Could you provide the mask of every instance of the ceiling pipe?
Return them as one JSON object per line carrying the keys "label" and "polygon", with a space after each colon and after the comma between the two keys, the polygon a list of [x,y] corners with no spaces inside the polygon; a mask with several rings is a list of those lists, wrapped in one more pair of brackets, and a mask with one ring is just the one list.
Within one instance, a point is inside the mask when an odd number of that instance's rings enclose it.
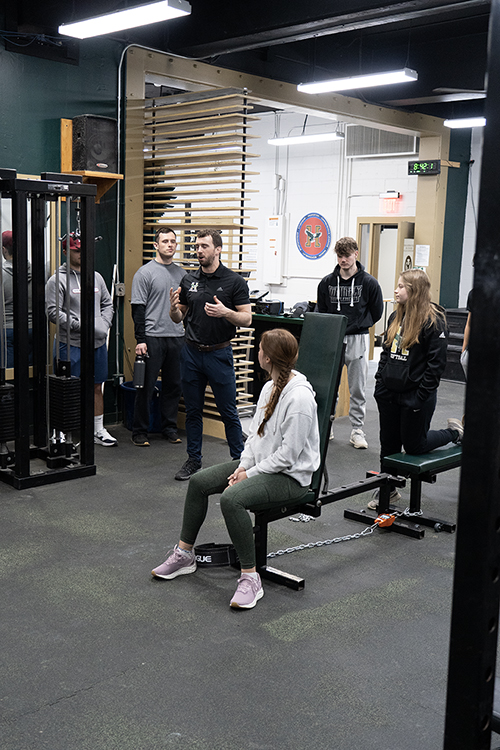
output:
{"label": "ceiling pipe", "polygon": [[476,13],[481,9],[489,12],[490,0],[459,0],[451,3],[444,0],[413,0],[395,4],[331,17],[305,23],[299,23],[224,40],[186,47],[181,50],[183,54],[203,59],[217,55],[241,52],[249,50],[306,40],[311,38],[400,23],[441,15],[444,19],[451,15],[454,19],[462,10],[465,17]]}

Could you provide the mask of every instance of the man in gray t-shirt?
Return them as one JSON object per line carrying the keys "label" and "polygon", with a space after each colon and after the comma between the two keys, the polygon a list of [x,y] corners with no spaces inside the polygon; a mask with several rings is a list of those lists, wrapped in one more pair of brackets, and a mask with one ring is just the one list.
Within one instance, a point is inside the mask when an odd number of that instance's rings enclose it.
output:
{"label": "man in gray t-shirt", "polygon": [[170,288],[177,289],[186,272],[173,262],[177,245],[175,232],[165,225],[157,230],[154,245],[156,257],[137,271],[133,278],[131,300],[136,342],[135,354],[145,356],[146,370],[144,388],[136,390],[132,435],[132,442],[138,446],[149,446],[148,435],[150,419],[150,405],[157,379],[160,371],[162,382],[160,405],[162,436],[172,443],[181,443],[177,430],[177,414],[181,390],[180,367],[180,352],[184,339],[184,329],[182,324],[173,322],[170,317]]}

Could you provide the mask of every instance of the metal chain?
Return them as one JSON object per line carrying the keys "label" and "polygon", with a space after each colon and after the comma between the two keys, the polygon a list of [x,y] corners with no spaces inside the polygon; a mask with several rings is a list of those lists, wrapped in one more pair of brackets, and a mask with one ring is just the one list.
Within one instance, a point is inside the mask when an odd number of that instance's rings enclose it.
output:
{"label": "metal chain", "polygon": [[350,540],[355,539],[372,534],[377,526],[378,525],[372,525],[367,527],[362,531],[355,534],[344,536],[329,540],[308,543],[270,553],[268,553],[267,558],[272,558],[297,551],[311,548],[324,546]]}
{"label": "metal chain", "polygon": [[[378,524],[372,524],[360,532],[335,538],[334,539],[314,542],[299,545],[282,550],[278,550],[267,554],[267,558],[272,558],[297,551],[330,545],[359,538],[370,535],[378,528]],[[395,511],[389,514],[397,518],[403,516],[419,516],[423,515],[423,511],[410,512],[410,508],[408,507],[403,511]],[[299,521],[308,522],[315,519],[305,514],[301,514],[297,517],[290,517],[289,520],[297,522]]]}

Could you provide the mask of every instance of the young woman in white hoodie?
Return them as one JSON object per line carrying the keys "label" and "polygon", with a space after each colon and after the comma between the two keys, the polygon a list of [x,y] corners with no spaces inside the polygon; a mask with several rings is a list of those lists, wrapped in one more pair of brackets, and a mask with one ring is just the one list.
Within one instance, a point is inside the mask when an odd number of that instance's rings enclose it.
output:
{"label": "young woman in white hoodie", "polygon": [[183,523],[179,542],[168,556],[166,561],[151,572],[153,576],[169,580],[196,571],[196,561],[193,549],[197,535],[206,516],[209,495],[222,493],[220,503],[228,531],[240,560],[241,574],[236,591],[230,603],[233,608],[253,608],[264,593],[260,577],[256,570],[252,520],[247,511],[255,511],[300,501],[308,491],[312,476],[320,464],[317,412],[314,391],[305,376],[292,369],[298,357],[298,344],[293,335],[284,329],[273,329],[262,334],[259,350],[259,365],[271,376],[261,392],[243,452],[238,462],[232,461],[200,471],[191,477],[185,502]]}

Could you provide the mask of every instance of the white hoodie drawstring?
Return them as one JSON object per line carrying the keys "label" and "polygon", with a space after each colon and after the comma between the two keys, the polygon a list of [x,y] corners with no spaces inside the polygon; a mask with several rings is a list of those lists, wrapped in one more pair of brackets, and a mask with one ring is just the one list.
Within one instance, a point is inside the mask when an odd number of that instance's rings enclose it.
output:
{"label": "white hoodie drawstring", "polygon": [[[341,311],[340,294],[340,275],[337,275],[337,311]],[[353,275],[351,285],[351,296],[350,307],[354,307],[354,283],[355,279]]]}

